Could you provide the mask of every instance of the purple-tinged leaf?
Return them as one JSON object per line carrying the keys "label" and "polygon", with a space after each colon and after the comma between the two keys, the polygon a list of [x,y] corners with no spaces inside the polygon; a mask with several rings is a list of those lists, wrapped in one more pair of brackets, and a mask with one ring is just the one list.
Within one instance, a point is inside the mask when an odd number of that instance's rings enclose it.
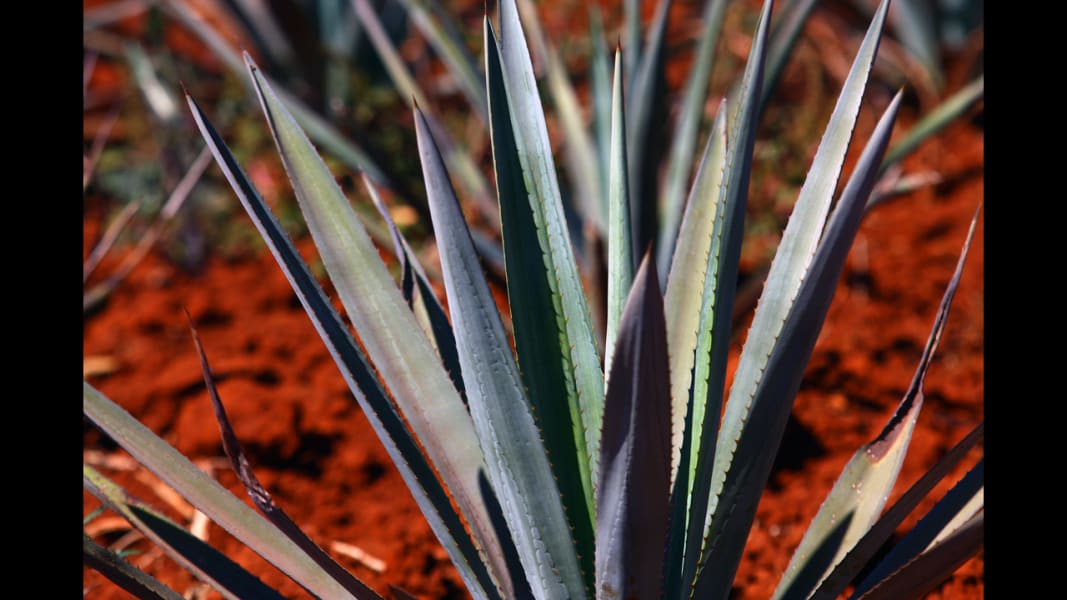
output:
{"label": "purple-tinged leaf", "polygon": [[601,471],[597,489],[596,592],[597,599],[634,598],[658,598],[662,592],[669,515],[670,441],[670,388],[666,332],[662,297],[651,251],[646,251],[623,312],[607,390],[600,450]]}
{"label": "purple-tinged leaf", "polygon": [[186,313],[190,321],[190,328],[200,361],[203,377],[221,435],[224,450],[236,475],[245,487],[254,504],[280,531],[290,539],[356,598],[373,600],[382,598],[365,584],[346,570],[308,537],[300,528],[273,500],[268,490],[262,486],[253,472],[221,402],[205,352],[196,330],[192,325],[191,317]]}

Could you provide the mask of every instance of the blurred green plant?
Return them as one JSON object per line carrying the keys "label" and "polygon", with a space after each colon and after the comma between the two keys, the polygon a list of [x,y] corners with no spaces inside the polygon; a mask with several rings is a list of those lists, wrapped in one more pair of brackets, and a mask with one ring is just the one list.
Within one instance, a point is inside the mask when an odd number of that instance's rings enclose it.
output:
{"label": "blurred green plant", "polygon": [[[360,341],[359,345],[222,137],[192,97],[187,104],[211,152],[286,275],[425,516],[474,598],[727,598],[803,374],[857,230],[881,173],[902,94],[890,101],[839,195],[836,191],[890,4],[882,1],[853,62],[774,256],[733,380],[726,390],[726,367],[755,139],[770,44],[771,0],[764,2],[738,92],[718,110],[681,212],[662,286],[653,247],[635,224],[642,180],[636,178],[634,119],[646,88],[627,81],[623,51],[616,48],[610,94],[603,221],[606,261],[605,340],[602,357],[564,203],[530,51],[515,0],[502,0],[497,29],[483,19],[486,104],[514,342],[507,335],[449,173],[458,168],[428,113],[413,105],[418,154],[444,280],[449,320],[406,241],[383,209],[388,234],[402,265],[399,290],[352,206],[305,133],[299,115],[246,54],[247,71],[327,274]],[[835,597],[854,582],[853,598],[918,598],[981,548],[984,518],[981,462],[883,559],[876,552],[923,497],[983,438],[981,424],[883,514],[923,403],[923,382],[944,327],[978,217],[977,213],[909,389],[879,436],[856,452],[819,510],[779,584],[777,598]],[[319,598],[378,598],[299,531],[256,479],[227,419],[202,347],[193,332],[227,455],[265,520],[86,382],[82,410],[90,420],[198,508]],[[146,509],[87,465],[84,486],[227,597],[271,597],[257,579]],[[86,544],[86,562],[142,597],[165,597],[119,561]],[[639,82],[657,60],[647,53],[631,71]],[[669,0],[660,5],[649,40],[660,37]],[[362,184],[381,209],[375,178],[364,171]]]}

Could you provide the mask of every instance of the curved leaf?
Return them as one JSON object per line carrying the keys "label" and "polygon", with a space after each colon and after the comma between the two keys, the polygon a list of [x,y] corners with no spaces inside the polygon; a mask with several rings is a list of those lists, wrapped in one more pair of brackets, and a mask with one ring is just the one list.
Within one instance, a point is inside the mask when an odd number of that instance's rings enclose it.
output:
{"label": "curved leaf", "polygon": [[810,600],[831,600],[843,592],[845,588],[867,564],[905,518],[933,488],[940,481],[966,456],[967,452],[984,438],[984,420],[948,452],[931,469],[924,473],[848,552],[810,596]]}
{"label": "curved leaf", "polygon": [[[966,522],[984,510],[984,458],[962,478],[893,548],[856,588],[854,595],[861,596],[869,590],[874,590],[893,577],[894,573],[903,568],[958,532]],[[961,557],[960,563],[970,557]]]}
{"label": "curved leaf", "polygon": [[98,427],[129,452],[132,456],[233,536],[252,549],[310,592],[320,597],[337,598],[350,598],[354,597],[288,538],[280,535],[273,525],[203,472],[199,468],[115,403],[108,399],[87,383],[83,383],[83,413]]}
{"label": "curved leaf", "polygon": [[[408,309],[378,253],[326,165],[254,65],[247,59],[263,108],[310,231],[328,273],[364,346],[405,418],[454,497],[491,562],[503,556],[484,504],[479,500],[478,473],[485,466],[469,414],[432,347]],[[506,572],[500,563],[497,573]]]}
{"label": "curved leaf", "polygon": [[192,98],[187,97],[194,119],[223,172],[285,274],[375,432],[400,473],[439,541],[449,554],[472,594],[477,598],[500,598],[497,586],[480,554],[481,550],[470,536],[428,461],[412,437],[374,371],[296,249],[214,128]]}
{"label": "curved leaf", "polygon": [[380,596],[365,584],[342,567],[308,537],[306,533],[274,502],[269,492],[259,481],[252,470],[228,418],[214,382],[214,377],[198,334],[191,324],[191,317],[186,313],[199,358],[205,385],[210,397],[214,414],[220,430],[224,450],[237,477],[245,487],[250,498],[263,515],[267,517],[281,533],[291,540],[324,570],[356,598],[372,600],[381,600]]}
{"label": "curved leaf", "polygon": [[[876,521],[894,485],[910,441],[924,398],[922,386],[945,325],[952,299],[957,288],[976,223],[972,221],[971,230],[958,262],[956,270],[946,289],[924,351],[910,387],[887,424],[875,440],[859,449],[847,465],[808,528],[779,585],[775,597],[806,598]],[[837,522],[848,518],[848,527],[838,527]]]}

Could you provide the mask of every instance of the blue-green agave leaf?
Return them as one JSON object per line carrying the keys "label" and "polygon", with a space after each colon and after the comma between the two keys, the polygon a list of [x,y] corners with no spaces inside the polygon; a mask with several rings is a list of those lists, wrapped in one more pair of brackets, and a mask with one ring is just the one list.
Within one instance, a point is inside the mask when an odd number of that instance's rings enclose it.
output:
{"label": "blue-green agave leaf", "polygon": [[[500,5],[500,54],[504,89],[526,197],[533,215],[546,278],[551,290],[558,337],[557,353],[562,355],[567,392],[565,409],[572,417],[576,456],[591,516],[592,510],[592,481],[596,480],[600,428],[603,406],[603,376],[589,311],[570,240],[544,116],[528,50],[514,0],[504,0]],[[551,400],[534,398],[535,407]],[[531,277],[532,273],[524,272],[521,277]],[[522,202],[515,198],[508,198],[509,202]],[[489,86],[491,102],[494,88]],[[557,405],[550,410],[565,410]]]}
{"label": "blue-green agave leaf", "polygon": [[206,354],[195,328],[191,327],[192,336],[198,353],[205,385],[210,397],[214,414],[220,430],[224,450],[234,471],[256,506],[275,526],[280,532],[290,539],[325,571],[356,598],[372,600],[380,600],[380,596],[365,584],[341,566],[307,536],[305,532],[274,502],[271,495],[254,474],[222,404]]}
{"label": "blue-green agave leaf", "polygon": [[532,592],[538,598],[585,597],[583,578],[559,492],[523,387],[523,383],[493,297],[485,279],[465,221],[440,154],[422,114],[416,109],[415,120],[419,151],[450,310],[473,422],[488,465],[487,476],[495,491]]}
{"label": "blue-green agave leaf", "polygon": [[[604,193],[599,178],[589,176],[597,171],[598,165],[596,148],[586,126],[583,113],[577,93],[570,80],[565,66],[557,51],[549,42],[542,29],[534,0],[517,0],[518,8],[533,47],[532,55],[542,64],[547,81],[548,92],[556,109],[555,113],[563,130],[563,155],[571,185],[571,195],[581,218],[592,225],[601,237],[607,235],[607,215],[602,209],[602,197]],[[595,257],[588,257],[589,262]]]}
{"label": "blue-green agave leaf", "polygon": [[320,597],[337,598],[356,598],[287,537],[279,535],[274,525],[239,500],[180,453],[135,419],[126,411],[85,382],[83,386],[83,413],[106,434],[130,453],[133,457],[229,533],[273,564],[311,593]]}
{"label": "blue-green agave leaf", "polygon": [[[676,477],[683,437],[683,416],[690,412],[697,414],[697,427],[702,424],[703,407],[706,397],[690,398],[698,331],[710,330],[716,296],[715,280],[723,222],[722,187],[727,142],[725,125],[727,111],[724,100],[716,116],[701,159],[680,227],[665,296],[671,372],[672,420],[672,480]],[[711,276],[713,285],[706,288],[705,276]],[[688,407],[691,399],[696,406],[692,412]],[[683,475],[687,480],[692,478],[692,473]],[[702,307],[706,302],[710,305],[706,311]],[[702,314],[707,321],[701,324]],[[695,469],[695,462],[690,462],[691,467]],[[716,236],[716,224],[720,228]]]}
{"label": "blue-green agave leaf", "polygon": [[[712,495],[711,521],[702,555],[704,569],[697,584],[698,598],[702,586],[731,580],[736,570],[760,495],[765,485],[807,362],[830,305],[846,257],[863,213],[863,208],[876,180],[877,168],[887,145],[900,101],[899,92],[880,120],[859,159],[813,259],[808,276],[803,283],[780,331],[778,343],[774,345],[761,380],[753,395],[753,409],[736,445],[736,459],[723,484],[721,494]],[[720,440],[727,434],[725,425]]]}
{"label": "blue-green agave leaf", "polygon": [[133,498],[121,487],[88,465],[83,465],[83,486],[109,508],[120,515],[185,569],[220,592],[225,598],[262,598],[266,600],[282,600],[282,596],[243,568],[185,529],[143,503]]}
{"label": "blue-green agave leaf", "polygon": [[622,51],[617,49],[615,56],[611,124],[611,143],[609,161],[609,215],[607,255],[608,268],[606,338],[604,349],[605,365],[610,365],[614,350],[615,339],[623,309],[633,281],[635,260],[630,223],[630,194],[628,177],[625,112],[622,79]]}
{"label": "blue-green agave leaf", "polygon": [[[704,406],[703,424],[698,425],[694,415],[687,413],[685,419],[694,423],[686,427],[692,430],[699,428],[700,434],[685,433],[681,454],[695,457],[695,475],[689,502],[690,506],[686,528],[684,558],[679,585],[681,589],[690,589],[695,579],[708,520],[709,492],[725,382],[733,308],[744,227],[749,181],[758,115],[758,98],[762,82],[772,2],[767,0],[763,6],[739,90],[737,104],[726,116],[727,123],[726,152],[712,238],[704,279],[704,288],[691,391],[694,407]],[[688,466],[678,472],[687,472],[694,467]]]}
{"label": "blue-green agave leaf", "polygon": [[606,394],[601,451],[601,468],[597,496],[596,599],[603,600],[626,598],[660,598],[662,593],[669,513],[670,425],[669,369],[667,358],[667,340],[663,303],[651,251],[647,251],[637,273],[624,310]]}
{"label": "blue-green agave leaf", "polygon": [[677,124],[673,136],[666,175],[659,201],[659,208],[661,212],[659,233],[657,239],[657,262],[658,272],[665,276],[670,272],[672,258],[685,206],[685,191],[689,182],[692,162],[696,149],[697,135],[702,121],[715,52],[722,26],[726,0],[707,0],[702,17],[703,27],[695,56],[695,62],[686,84]]}
{"label": "blue-green agave leaf", "polygon": [[971,240],[969,236],[955,273],[946,290],[923,354],[910,387],[887,424],[877,438],[859,449],[846,466],[817,513],[795,552],[776,591],[775,598],[807,598],[810,593],[877,520],[893,487],[902,464],[924,399],[922,385],[945,325],[950,304],[956,290]]}
{"label": "blue-green agave leaf", "polygon": [[477,598],[500,599],[501,595],[477,544],[469,535],[459,515],[453,508],[447,492],[409,432],[373,369],[296,249],[215,129],[192,98],[187,98],[195,120],[223,172],[282,269],[373,428],[401,475],[438,539],[449,554],[472,594]]}
{"label": "blue-green agave leaf", "polygon": [[[718,498],[735,459],[738,442],[756,404],[756,391],[770,371],[768,364],[787,319],[795,304],[801,284],[805,281],[824,227],[858,113],[869,73],[875,57],[888,4],[885,0],[871,24],[840,95],[773,260],[734,377],[717,443],[712,481],[711,512],[716,511]],[[789,369],[801,373],[807,361],[794,361]],[[762,489],[763,484],[750,479],[750,484]],[[728,506],[723,514],[733,513],[733,507]]]}
{"label": "blue-green agave leaf", "polygon": [[942,540],[861,595],[854,594],[849,600],[895,600],[901,598],[919,598],[933,589],[979,551],[984,543],[984,510],[981,510],[952,533]]}
{"label": "blue-green agave leaf", "polygon": [[382,199],[375,185],[364,172],[362,176],[364,185],[373,203],[387,225],[394,247],[394,251],[401,267],[401,289],[403,296],[439,355],[452,381],[462,398],[466,401],[465,390],[461,374],[454,333],[447,315],[439,302],[427,275],[419,261],[415,252],[400,232]]}
{"label": "blue-green agave leaf", "polygon": [[507,102],[498,43],[487,16],[483,24],[485,37],[487,82],[494,162],[500,206],[501,226],[506,267],[509,304],[511,308],[518,364],[557,479],[568,518],[574,531],[588,587],[592,589],[593,523],[594,508],[588,464],[577,445],[584,441],[577,403],[565,400],[574,394],[574,382],[561,342],[557,317],[558,297],[554,292],[552,274],[546,269],[535,212],[528,198]]}
{"label": "blue-green agave leaf", "polygon": [[[723,235],[725,197],[721,194],[727,145],[725,126],[727,107],[724,99],[713,123],[683,217],[665,296],[671,385],[672,442],[672,504],[670,553],[668,565],[667,595],[670,599],[679,595],[689,517],[700,447],[693,442],[702,438],[708,394],[691,394],[699,332],[712,332],[718,281],[718,264]],[[701,337],[705,350],[701,355],[701,361],[705,366],[711,355],[707,352],[712,336],[705,335]],[[714,419],[713,428],[717,431],[718,421]]]}
{"label": "blue-green agave leaf", "polygon": [[902,522],[949,472],[964,459],[969,451],[984,438],[984,420],[948,452],[901,496],[848,552],[810,596],[810,600],[832,600],[840,595],[845,588],[870,561]]}
{"label": "blue-green agave leaf", "polygon": [[576,447],[585,439],[581,434],[581,419],[576,403],[566,401],[569,388],[574,395],[573,379],[560,338],[557,317],[558,297],[554,292],[552,275],[546,268],[534,210],[528,198],[506,98],[499,45],[487,16],[483,23],[485,39],[487,80],[493,154],[499,200],[509,302],[511,308],[518,364],[557,479],[568,518],[573,528],[588,587],[592,589],[593,525],[592,483],[589,479],[588,463]]}
{"label": "blue-green agave leaf", "polygon": [[182,596],[146,573],[133,566],[114,552],[95,543],[87,535],[83,535],[83,563],[99,572],[121,588],[138,598],[149,600],[153,599],[166,600],[183,600]]}

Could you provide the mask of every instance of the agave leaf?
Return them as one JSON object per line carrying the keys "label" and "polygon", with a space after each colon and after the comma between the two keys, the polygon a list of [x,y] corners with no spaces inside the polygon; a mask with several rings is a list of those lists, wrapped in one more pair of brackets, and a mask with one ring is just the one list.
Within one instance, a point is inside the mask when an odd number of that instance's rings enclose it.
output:
{"label": "agave leaf", "polygon": [[794,48],[805,23],[817,0],[787,0],[783,5],[774,24],[770,39],[767,62],[760,101],[760,114],[764,111],[786,65],[792,56]]}
{"label": "agave leaf", "polygon": [[87,383],[83,383],[83,413],[98,427],[129,452],[132,456],[214,521],[310,592],[321,597],[338,598],[350,598],[354,597],[288,538],[280,536],[273,525],[231,494],[182,455],[116,404],[105,397]]}
{"label": "agave leaf", "polygon": [[233,599],[244,598],[282,599],[281,595],[227,557],[174,522],[141,502],[129,496],[125,490],[88,465],[83,465],[83,486],[115,512],[119,514],[184,568],[219,591],[224,597]]}
{"label": "agave leaf", "polygon": [[416,26],[429,41],[443,61],[483,123],[488,123],[487,101],[483,78],[476,68],[476,60],[467,50],[459,29],[449,13],[443,10],[439,2],[428,2],[424,0],[399,0]]}
{"label": "agave leaf", "polygon": [[630,209],[630,196],[627,160],[625,109],[622,88],[622,52],[618,48],[615,53],[611,125],[611,145],[609,161],[609,201],[607,309],[605,352],[605,365],[610,365],[614,350],[615,340],[620,318],[633,281],[635,258],[631,244]]}
{"label": "agave leaf", "polygon": [[859,449],[848,463],[814,518],[794,554],[776,591],[775,598],[806,598],[876,521],[894,485],[908,447],[924,398],[922,386],[945,325],[950,305],[955,293],[973,234],[975,220],[955,272],[945,292],[933,327],[911,385],[891,418],[877,438]]}
{"label": "agave leaf", "polygon": [[716,47],[722,26],[726,2],[722,0],[707,0],[702,17],[703,28],[695,55],[695,63],[687,80],[677,124],[673,136],[666,175],[659,201],[661,213],[659,233],[657,239],[657,271],[665,276],[670,272],[672,257],[685,205],[685,190],[689,180],[692,161],[696,148],[698,130],[702,120]]}
{"label": "agave leaf", "polygon": [[664,48],[668,16],[673,0],[659,0],[653,20],[630,86],[630,108],[627,114],[629,185],[631,196],[631,227],[633,231],[633,247],[641,249],[655,242],[657,214],[656,198],[658,191],[657,175],[662,151],[663,128],[655,126],[655,120],[666,117],[665,104],[666,89]]}
{"label": "agave leaf", "polygon": [[895,600],[901,598],[918,598],[930,591],[979,551],[984,543],[984,510],[979,512],[953,533],[902,567],[869,591],[858,596],[854,594],[849,600]]}
{"label": "agave leaf", "polygon": [[645,254],[626,303],[606,394],[600,477],[597,492],[596,596],[600,600],[622,598],[657,598],[661,596],[664,579],[663,568],[669,511],[670,421],[669,373],[663,303],[651,251]]}
{"label": "agave leaf", "polygon": [[[698,331],[711,328],[711,322],[700,325],[701,314],[710,319],[713,315],[713,308],[702,311],[703,302],[713,303],[716,297],[714,285],[705,292],[705,276],[710,276],[714,282],[717,269],[718,245],[721,241],[723,172],[727,143],[725,125],[727,108],[724,101],[717,113],[701,159],[680,226],[675,256],[668,280],[665,298],[671,371],[672,421],[672,480],[676,476],[684,431],[682,416],[688,413]],[[694,409],[698,423],[702,423],[704,397],[691,399],[699,406]],[[720,227],[719,235],[714,231],[717,223]],[[684,475],[691,480],[692,473]]]}
{"label": "agave leaf", "polygon": [[543,433],[546,449],[558,481],[563,503],[574,533],[587,588],[592,588],[593,562],[593,498],[588,463],[577,449],[584,438],[581,434],[581,419],[576,402],[562,403],[574,393],[573,377],[565,358],[569,356],[561,346],[557,316],[558,296],[554,290],[552,274],[546,269],[534,207],[525,199],[527,194],[508,105],[498,42],[487,17],[483,23],[485,39],[487,84],[491,122],[491,138],[499,199],[509,301],[511,308],[518,362],[537,421]]}
{"label": "agave leaf", "polygon": [[856,588],[854,595],[861,595],[880,586],[883,581],[891,578],[894,573],[957,533],[968,521],[984,510],[984,459],[982,459],[916,524],[871,571]]}
{"label": "agave leaf", "polygon": [[186,313],[190,321],[190,327],[199,358],[205,385],[210,397],[215,417],[220,430],[224,450],[235,473],[255,505],[275,526],[280,532],[290,539],[353,596],[361,599],[380,600],[380,596],[365,584],[341,566],[307,536],[300,528],[273,500],[268,490],[259,482],[250,465],[222,404],[207,357],[197,332],[192,326],[191,317]]}
{"label": "agave leaf", "polygon": [[[769,271],[737,368],[722,421],[722,429],[717,442],[711,488],[712,492],[710,508],[713,513],[736,454],[738,442],[755,406],[756,391],[765,375],[769,373],[768,363],[788,316],[793,309],[801,284],[805,280],[821,235],[854,126],[869,73],[875,57],[888,4],[888,0],[883,0],[881,8],[872,21],[841,92],[806,179],[802,187]],[[806,362],[795,361],[790,369],[801,373]],[[750,485],[762,488],[763,484],[750,480]]]}
{"label": "agave leaf", "polygon": [[[551,291],[558,336],[556,350],[564,362],[567,409],[559,406],[546,407],[545,402],[558,402],[559,398],[533,397],[535,408],[540,415],[551,410],[570,414],[576,458],[559,457],[567,463],[576,460],[586,499],[588,515],[592,516],[592,482],[596,480],[600,428],[603,406],[603,376],[588,307],[570,241],[544,117],[528,51],[514,0],[504,0],[500,6],[501,41],[500,52],[502,79],[514,142],[513,152],[517,152],[524,189],[523,195],[507,201],[521,202],[520,198],[527,197],[536,229],[538,245],[526,251],[540,248],[547,282]],[[499,92],[490,83],[489,96]],[[521,277],[531,277],[533,272],[523,272]]]}
{"label": "agave leaf", "polygon": [[[671,468],[672,488],[671,540],[668,567],[667,598],[677,598],[688,526],[699,447],[694,448],[693,440],[701,440],[708,394],[690,394],[699,331],[711,332],[717,291],[718,258],[722,240],[725,198],[721,193],[727,143],[725,128],[727,107],[724,99],[715,118],[686,207],[665,297],[671,382],[672,446]],[[711,336],[701,337],[705,344],[710,343]],[[704,351],[702,361],[710,355]],[[712,427],[717,430],[716,419]]]}
{"label": "agave leaf", "polygon": [[[738,95],[738,105],[725,117],[729,124],[719,202],[704,280],[704,293],[700,317],[691,394],[694,407],[704,405],[703,423],[696,419],[692,409],[685,416],[693,433],[685,433],[681,453],[696,457],[695,472],[686,527],[684,558],[679,584],[683,590],[689,588],[695,579],[707,522],[708,491],[710,487],[716,437],[718,432],[732,323],[732,315],[744,225],[749,180],[758,114],[758,101],[763,72],[772,2],[767,0],[762,9]],[[694,468],[687,465],[681,473]]]}
{"label": "agave leaf", "polygon": [[[431,104],[409,72],[399,52],[390,39],[369,0],[351,0],[354,11],[359,16],[367,34],[394,84],[411,107],[417,105],[429,112]],[[437,137],[442,140],[446,157],[455,172],[459,173],[465,189],[486,216],[491,219],[496,218],[496,205],[492,202],[488,185],[469,154],[457,146],[437,119],[431,115],[430,119]]]}
{"label": "agave leaf", "polygon": [[424,331],[442,360],[447,371],[461,398],[466,399],[454,334],[445,312],[437,298],[428,277],[418,260],[415,252],[401,234],[380,196],[376,187],[367,175],[363,172],[362,179],[373,203],[387,225],[394,245],[394,251],[401,265],[402,281],[401,289],[405,300],[414,313]]}
{"label": "agave leaf", "polygon": [[568,523],[541,437],[529,408],[522,381],[491,292],[485,280],[465,221],[438,150],[423,115],[416,109],[415,120],[420,154],[452,320],[457,334],[456,340],[473,420],[489,467],[487,474],[499,500],[520,560],[536,598],[585,597],[584,584]]}
{"label": "agave leaf", "polygon": [[818,248],[808,275],[800,289],[794,305],[780,331],[780,338],[773,348],[763,377],[754,393],[754,407],[735,447],[738,468],[730,470],[720,494],[714,495],[710,512],[713,516],[702,556],[706,565],[697,584],[698,594],[701,586],[732,579],[743,550],[743,545],[755,513],[757,502],[766,482],[806,365],[831,302],[844,262],[861,219],[864,205],[876,180],[876,171],[889,139],[901,97],[899,92],[880,120],[859,159]]}
{"label": "agave leaf", "polygon": [[449,554],[472,594],[477,598],[499,599],[501,596],[475,541],[471,538],[429,463],[411,436],[374,371],[296,249],[214,128],[192,98],[187,98],[194,118],[218,163],[282,269],[335,361],[365,415],[394,463],[438,539]]}
{"label": "agave leaf", "polygon": [[984,422],[982,422],[958,443],[904,493],[896,503],[890,507],[862,538],[853,546],[810,596],[810,600],[831,600],[838,597],[892,534],[904,519],[934,487],[941,480],[966,456],[967,452],[984,438]]}
{"label": "agave leaf", "polygon": [[486,507],[479,499],[477,478],[484,462],[469,414],[432,347],[410,311],[404,307],[402,298],[378,253],[325,164],[254,65],[249,62],[250,73],[256,81],[262,105],[302,210],[325,266],[363,344],[406,420],[451,491],[462,514],[469,520],[475,536],[492,560],[502,556]]}
{"label": "agave leaf", "polygon": [[136,597],[144,599],[175,600],[183,600],[182,596],[146,573],[134,567],[115,553],[95,543],[87,536],[83,536],[83,562],[87,565],[96,570],[120,587]]}
{"label": "agave leaf", "polygon": [[607,214],[601,208],[603,193],[599,179],[588,175],[596,172],[598,164],[596,150],[585,124],[582,109],[575,90],[557,50],[549,44],[540,24],[536,7],[531,0],[516,0],[533,47],[533,54],[544,66],[548,88],[564,133],[564,156],[573,194],[582,218],[595,226],[597,232],[602,236],[607,235]]}
{"label": "agave leaf", "polygon": [[[332,154],[351,168],[365,171],[377,181],[385,183],[389,180],[374,160],[360,147],[346,138],[330,124],[285,90],[279,90],[274,93],[280,96],[294,116],[310,137]],[[179,21],[210,48],[213,55],[218,57],[239,79],[244,80],[245,72],[244,62],[222,37],[193,12],[187,2],[176,0],[164,0],[160,5]]]}

